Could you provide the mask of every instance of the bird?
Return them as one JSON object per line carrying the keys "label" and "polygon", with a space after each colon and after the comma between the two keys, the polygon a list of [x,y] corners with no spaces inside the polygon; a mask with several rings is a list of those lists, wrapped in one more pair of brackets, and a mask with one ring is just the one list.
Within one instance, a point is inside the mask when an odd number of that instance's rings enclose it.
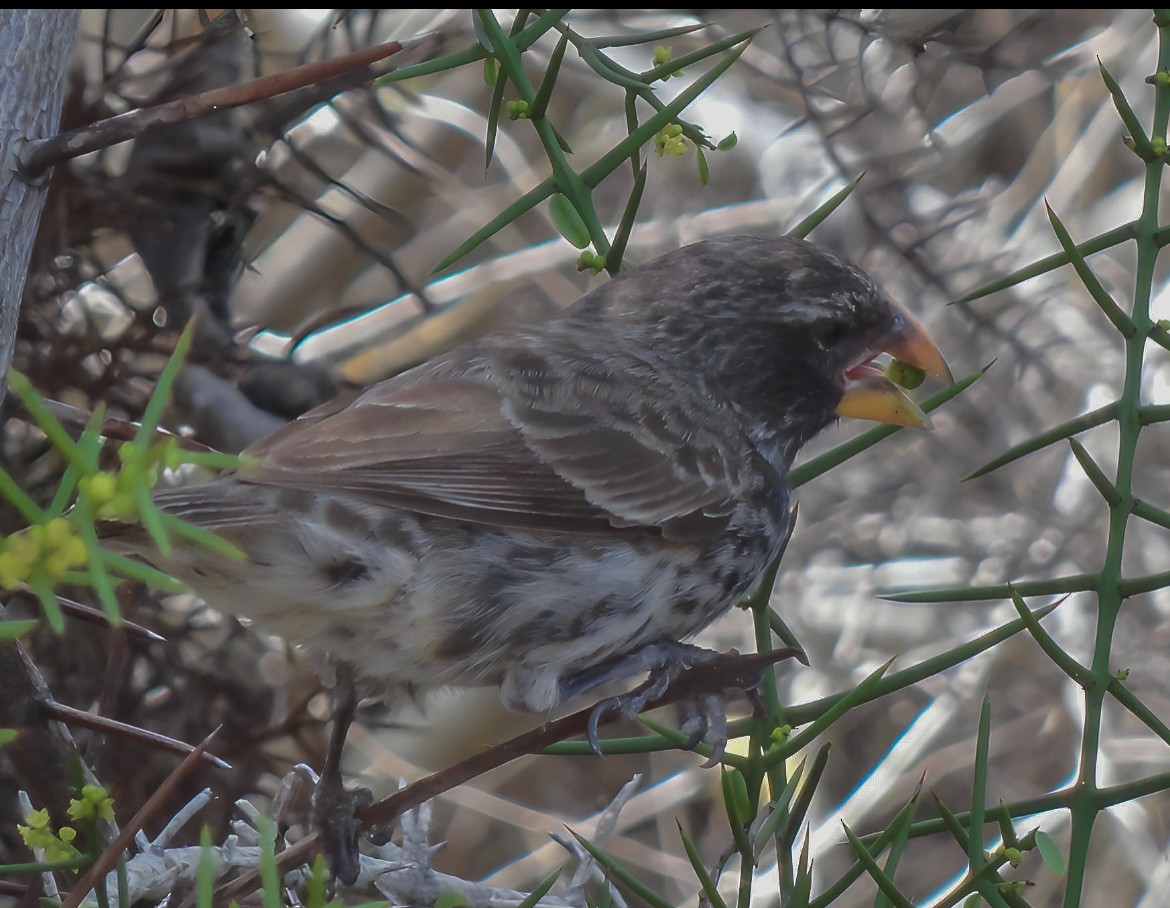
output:
{"label": "bird", "polygon": [[[918,321],[861,269],[825,248],[794,237],[737,235],[700,240],[620,273],[550,319],[485,335],[345,399],[310,411],[244,451],[238,469],[200,485],[156,491],[156,505],[231,542],[243,557],[188,543],[146,557],[221,611],[243,617],[330,663],[344,664],[361,690],[415,690],[446,686],[497,685],[505,707],[543,714],[615,680],[670,678],[695,661],[694,636],[734,604],[778,555],[789,530],[792,464],[803,445],[842,416],[921,426],[926,416],[875,360],[884,353],[949,382],[947,363]],[[645,686],[628,699],[603,701],[627,714],[648,703]]]}

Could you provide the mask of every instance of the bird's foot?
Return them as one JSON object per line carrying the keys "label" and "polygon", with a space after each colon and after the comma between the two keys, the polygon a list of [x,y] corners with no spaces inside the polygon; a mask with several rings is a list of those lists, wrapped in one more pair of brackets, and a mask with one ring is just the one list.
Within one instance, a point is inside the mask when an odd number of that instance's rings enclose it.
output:
{"label": "bird's foot", "polygon": [[374,799],[371,791],[366,787],[345,788],[339,775],[323,774],[317,783],[312,796],[311,822],[313,827],[323,838],[323,848],[334,878],[346,885],[351,885],[357,880],[360,870],[358,837],[361,827],[356,815],[358,810],[372,803]]}
{"label": "bird's foot", "polygon": [[[683,747],[690,750],[700,743],[711,745],[712,755],[705,765],[712,766],[721,760],[727,744],[726,691],[734,689],[745,692],[757,713],[762,713],[762,704],[755,690],[763,678],[765,669],[784,659],[795,657],[804,662],[804,653],[795,649],[783,649],[759,654],[719,653],[688,644],[657,643],[621,660],[621,666],[628,669],[633,662],[641,663],[639,670],[649,671],[651,677],[630,692],[601,700],[590,713],[586,729],[587,739],[595,753],[601,753],[598,731],[600,720],[610,712],[629,718],[651,707],[681,700],[686,708],[682,731],[689,736]],[[618,667],[608,662],[597,670],[588,670],[565,680],[582,684],[583,676],[613,675]]]}
{"label": "bird's foot", "polygon": [[594,753],[601,754],[598,736],[599,722],[606,713],[613,712],[624,718],[630,718],[644,711],[649,705],[663,696],[674,681],[691,668],[717,657],[717,653],[694,645],[662,641],[646,647],[634,654],[581,673],[565,681],[579,685],[588,681],[593,682],[590,686],[607,681],[620,670],[623,677],[631,673],[645,671],[650,672],[647,680],[631,691],[601,700],[591,711],[587,725],[587,738]]}

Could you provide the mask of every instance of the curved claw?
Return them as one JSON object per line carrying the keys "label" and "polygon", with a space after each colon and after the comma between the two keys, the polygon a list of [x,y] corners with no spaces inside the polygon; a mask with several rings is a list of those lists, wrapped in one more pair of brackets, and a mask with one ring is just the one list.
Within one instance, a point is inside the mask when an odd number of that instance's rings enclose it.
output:
{"label": "curved claw", "polygon": [[[689,751],[694,749],[704,740],[707,730],[705,721],[701,724],[697,725],[689,730],[687,739],[680,745],[680,749]],[[684,722],[680,730],[684,731],[688,731],[689,720]]]}
{"label": "curved claw", "polygon": [[600,748],[599,733],[599,723],[602,716],[611,709],[615,708],[616,696],[598,702],[591,711],[588,718],[586,728],[586,737],[592,751],[598,756],[605,756]]}
{"label": "curved claw", "polygon": [[677,675],[677,672],[665,672],[654,674],[645,682],[627,693],[614,696],[601,701],[592,709],[587,721],[586,731],[587,739],[593,752],[599,756],[603,755],[599,744],[598,729],[601,718],[609,711],[615,711],[624,718],[630,718],[642,712],[651,703],[661,697]]}
{"label": "curved claw", "polygon": [[700,767],[710,768],[721,763],[725,754],[728,740],[725,696],[720,693],[698,695],[688,703],[686,717],[681,728],[689,733],[688,741],[682,746],[691,751],[701,742],[709,744],[712,748],[712,754]]}

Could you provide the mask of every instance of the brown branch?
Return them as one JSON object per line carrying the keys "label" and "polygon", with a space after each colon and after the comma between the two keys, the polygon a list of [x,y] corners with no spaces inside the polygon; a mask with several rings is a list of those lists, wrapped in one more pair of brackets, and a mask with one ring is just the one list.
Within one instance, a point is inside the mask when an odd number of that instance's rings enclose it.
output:
{"label": "brown branch", "polygon": [[[84,622],[108,628],[112,627],[110,619],[106,612],[64,597],[57,595],[56,599],[63,613]],[[165,642],[165,638],[144,626],[128,621],[124,617],[116,628],[125,632],[128,636],[152,642]]]}
{"label": "brown branch", "polygon": [[[590,706],[562,718],[545,723],[532,730],[423,778],[382,800],[357,811],[357,817],[367,827],[385,823],[468,781],[524,755],[541,751],[547,746],[584,733],[595,706]],[[733,652],[717,655],[709,661],[682,674],[663,695],[646,707],[648,711],[699,693],[735,688],[750,690],[756,686],[766,668],[789,657],[805,661],[804,652],[793,647],[765,653],[741,654]],[[313,832],[276,856],[277,868],[281,873],[310,859],[322,847],[322,836]],[[213,905],[223,906],[255,890],[260,885],[260,872],[258,868],[224,885],[215,892]],[[601,725],[620,717],[610,712],[602,716]]]}
{"label": "brown branch", "polygon": [[25,179],[34,180],[54,164],[137,137],[150,127],[184,122],[220,110],[234,108],[302,88],[360,69],[415,45],[430,37],[426,35],[405,41],[392,41],[332,59],[309,64],[240,84],[212,90],[159,105],[135,110],[42,140],[29,142],[21,163],[20,172]]}
{"label": "brown branch", "polygon": [[[41,703],[41,708],[53,718],[68,725],[83,727],[102,734],[116,736],[175,755],[187,757],[198,749],[186,743],[133,725],[78,709],[53,701]],[[231,764],[212,754],[203,752],[200,759],[220,769],[232,769]]]}

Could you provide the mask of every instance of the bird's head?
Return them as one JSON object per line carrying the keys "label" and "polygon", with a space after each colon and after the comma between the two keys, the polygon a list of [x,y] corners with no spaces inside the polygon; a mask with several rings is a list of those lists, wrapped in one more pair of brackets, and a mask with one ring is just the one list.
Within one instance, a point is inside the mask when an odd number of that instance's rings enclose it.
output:
{"label": "bird's head", "polygon": [[905,391],[888,378],[874,359],[884,353],[949,382],[952,376],[942,356],[916,319],[857,267],[813,243],[788,237],[731,236],[701,241],[668,254],[614,279],[590,305],[605,307],[610,315],[642,334],[646,346],[704,385],[714,399],[727,401],[742,413],[748,431],[787,464],[802,444],[841,415],[904,425],[926,426],[926,416]]}

